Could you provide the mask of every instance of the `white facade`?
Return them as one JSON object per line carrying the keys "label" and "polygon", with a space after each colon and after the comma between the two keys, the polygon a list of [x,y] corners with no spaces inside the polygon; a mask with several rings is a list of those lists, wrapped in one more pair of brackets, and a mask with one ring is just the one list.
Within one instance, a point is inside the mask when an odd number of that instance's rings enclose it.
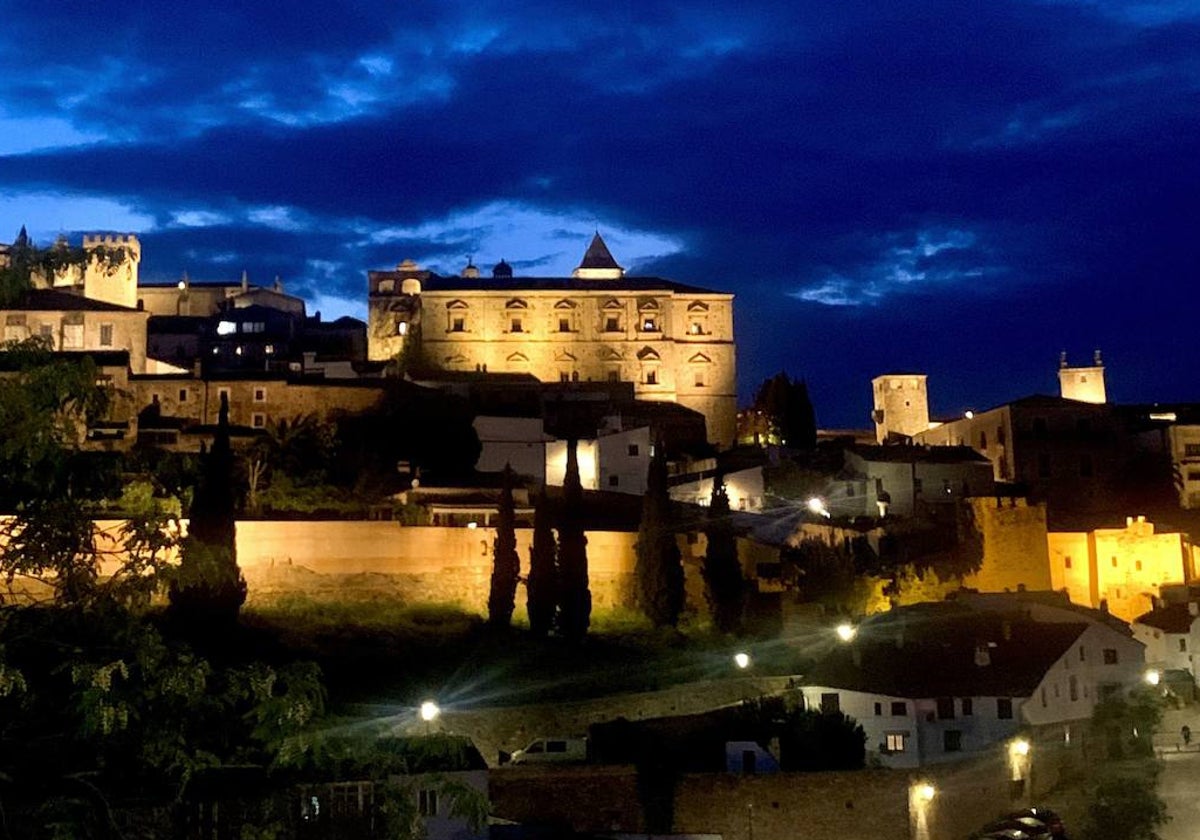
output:
{"label": "white facade", "polygon": [[1178,486],[1180,506],[1187,509],[1200,508],[1200,425],[1172,425],[1167,431],[1171,457],[1174,470],[1179,479]]}
{"label": "white facade", "polygon": [[488,770],[482,769],[407,776],[389,776],[389,783],[406,788],[416,799],[416,810],[424,829],[424,837],[428,840],[485,840],[489,835],[489,828],[486,821],[474,831],[466,819],[452,814],[453,802],[448,799],[446,783],[473,788],[487,802],[489,797]]}
{"label": "white facade", "polygon": [[[731,511],[762,512],[765,487],[762,466],[756,466],[741,470],[733,471],[723,475]],[[680,502],[708,506],[711,502],[715,475],[711,474],[706,476],[697,475],[694,479],[671,485],[669,494],[672,499]]]}
{"label": "white facade", "polygon": [[1050,668],[1029,700],[1023,707],[1026,723],[1040,726],[1090,718],[1097,702],[1109,691],[1133,687],[1142,681],[1146,671],[1145,647],[1142,643],[1107,626],[1098,623],[1089,625],[1067,652]]}
{"label": "white facade", "polygon": [[[481,416],[474,418],[473,425],[481,445],[480,455],[476,463],[476,469],[482,472],[501,472],[508,463],[518,476],[530,478],[540,484],[546,477],[547,453],[546,444],[554,439],[545,433],[542,418]],[[565,470],[565,449],[563,466]]]}

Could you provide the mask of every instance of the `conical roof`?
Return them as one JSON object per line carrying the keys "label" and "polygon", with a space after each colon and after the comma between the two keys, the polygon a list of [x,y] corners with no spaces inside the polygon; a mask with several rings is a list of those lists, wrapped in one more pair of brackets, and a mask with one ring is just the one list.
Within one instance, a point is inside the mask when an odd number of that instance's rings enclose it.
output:
{"label": "conical roof", "polygon": [[597,230],[579,266],[582,269],[611,269],[624,270],[616,262],[601,236]]}

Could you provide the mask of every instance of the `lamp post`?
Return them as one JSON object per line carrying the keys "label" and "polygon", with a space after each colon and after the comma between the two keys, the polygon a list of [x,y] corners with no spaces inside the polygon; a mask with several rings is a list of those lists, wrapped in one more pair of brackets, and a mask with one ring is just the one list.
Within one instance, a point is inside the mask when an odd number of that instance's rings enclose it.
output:
{"label": "lamp post", "polygon": [[427,736],[432,733],[433,722],[440,716],[441,710],[438,704],[432,700],[425,700],[420,704],[419,711],[420,718],[425,722]]}
{"label": "lamp post", "polygon": [[911,782],[909,788],[909,813],[913,840],[930,840],[930,817],[931,805],[937,794],[937,789],[931,782],[921,780]]}
{"label": "lamp post", "polygon": [[1011,777],[1014,782],[1021,781],[1029,801],[1033,805],[1034,795],[1032,783],[1032,745],[1027,739],[1018,737],[1010,742],[1008,747],[1011,770]]}
{"label": "lamp post", "polygon": [[733,660],[737,668],[741,670],[747,670],[753,662],[749,654],[745,652],[739,652],[734,655]]}
{"label": "lamp post", "polygon": [[856,636],[857,630],[852,624],[844,622],[838,625],[835,629],[836,634],[841,641],[847,643],[851,642]]}

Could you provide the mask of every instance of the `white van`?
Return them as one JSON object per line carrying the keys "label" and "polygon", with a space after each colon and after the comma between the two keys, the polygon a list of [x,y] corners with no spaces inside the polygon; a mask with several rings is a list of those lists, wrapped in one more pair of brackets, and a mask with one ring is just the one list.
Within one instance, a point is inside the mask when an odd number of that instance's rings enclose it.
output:
{"label": "white van", "polygon": [[559,763],[582,762],[587,760],[587,738],[545,737],[534,740],[524,748],[514,752],[510,760],[513,765],[540,763]]}

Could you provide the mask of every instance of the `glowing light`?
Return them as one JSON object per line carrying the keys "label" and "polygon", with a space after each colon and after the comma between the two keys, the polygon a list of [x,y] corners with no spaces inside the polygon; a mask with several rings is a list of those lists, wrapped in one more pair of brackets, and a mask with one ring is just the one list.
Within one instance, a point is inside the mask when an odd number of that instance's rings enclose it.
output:
{"label": "glowing light", "polygon": [[1026,756],[1029,754],[1031,747],[1030,743],[1024,739],[1017,739],[1010,743],[1010,751],[1016,756]]}
{"label": "glowing light", "polygon": [[180,280],[177,285],[178,289],[182,290],[186,289],[186,282],[182,280]]}
{"label": "glowing light", "polygon": [[478,527],[478,523],[474,521],[469,521],[471,522],[468,522],[466,527],[469,529],[475,529]]}
{"label": "glowing light", "polygon": [[1151,686],[1159,686],[1161,679],[1161,673],[1157,670],[1152,669],[1146,671],[1144,675],[1144,681]]}
{"label": "glowing light", "polygon": [[844,642],[850,642],[856,637],[857,631],[855,627],[848,623],[843,623],[836,626],[835,631],[839,639]]}
{"label": "glowing light", "polygon": [[235,333],[237,328],[235,322],[227,321],[219,321],[217,327],[216,331],[218,335],[229,335]]}
{"label": "glowing light", "polygon": [[806,507],[811,513],[829,518],[831,515],[826,506],[824,500],[818,497],[812,497],[807,500]]}
{"label": "glowing light", "polygon": [[937,791],[933,785],[928,783],[917,784],[914,791],[919,801],[927,803],[932,801],[936,795]]}
{"label": "glowing light", "polygon": [[427,722],[431,722],[437,718],[440,714],[440,708],[437,703],[431,700],[427,700],[422,702],[419,708],[420,717]]}
{"label": "glowing light", "polygon": [[738,652],[733,658],[736,665],[739,669],[745,669],[749,667],[751,663],[751,657],[746,652]]}
{"label": "glowing light", "polygon": [[964,414],[965,419],[969,420],[974,418],[974,412],[968,409]]}

